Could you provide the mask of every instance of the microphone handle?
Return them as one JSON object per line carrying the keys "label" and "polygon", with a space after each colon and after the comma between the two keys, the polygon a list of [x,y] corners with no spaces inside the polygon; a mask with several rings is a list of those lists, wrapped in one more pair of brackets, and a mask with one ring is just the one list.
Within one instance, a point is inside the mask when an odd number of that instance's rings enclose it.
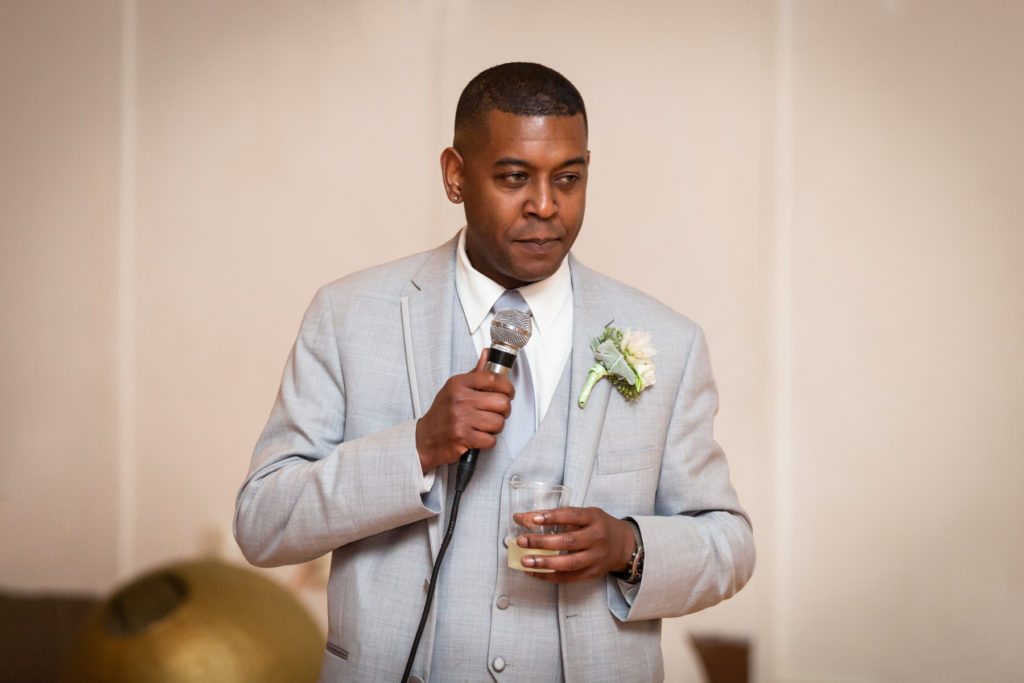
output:
{"label": "microphone handle", "polygon": [[[517,357],[517,353],[511,353],[495,346],[491,346],[488,352],[488,360],[484,370],[507,377],[511,371]],[[479,449],[469,449],[460,457],[457,473],[456,490],[460,492],[465,490],[474,473]]]}

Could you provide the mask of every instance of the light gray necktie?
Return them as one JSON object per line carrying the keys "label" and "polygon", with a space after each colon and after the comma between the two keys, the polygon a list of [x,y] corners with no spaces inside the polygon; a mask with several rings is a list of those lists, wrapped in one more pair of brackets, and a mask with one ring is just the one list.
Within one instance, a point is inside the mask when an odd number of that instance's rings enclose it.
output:
{"label": "light gray necktie", "polygon": [[[506,420],[501,437],[505,442],[511,456],[515,458],[533,435],[536,425],[535,395],[532,377],[524,348],[519,353],[509,376],[515,388],[515,397],[512,402],[510,417]],[[531,310],[518,290],[506,290],[493,305],[492,312],[510,309],[515,309],[530,315]]]}

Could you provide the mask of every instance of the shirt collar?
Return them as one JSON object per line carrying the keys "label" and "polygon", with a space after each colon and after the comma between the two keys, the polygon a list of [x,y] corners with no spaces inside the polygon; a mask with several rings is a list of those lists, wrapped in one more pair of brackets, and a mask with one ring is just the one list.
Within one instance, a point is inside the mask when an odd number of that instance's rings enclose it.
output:
{"label": "shirt collar", "polygon": [[[506,289],[478,271],[471,264],[466,253],[466,227],[459,232],[455,273],[456,288],[471,334],[475,334],[490,312],[492,306]],[[552,328],[557,317],[571,298],[572,292],[569,258],[565,258],[554,274],[543,280],[520,287],[519,291],[529,306],[538,333],[543,334]]]}

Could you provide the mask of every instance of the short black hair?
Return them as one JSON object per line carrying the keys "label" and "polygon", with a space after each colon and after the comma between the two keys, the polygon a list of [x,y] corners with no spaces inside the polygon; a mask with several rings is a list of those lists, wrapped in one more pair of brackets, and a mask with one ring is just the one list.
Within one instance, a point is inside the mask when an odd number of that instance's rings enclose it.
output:
{"label": "short black hair", "polygon": [[495,110],[519,116],[574,116],[582,113],[585,129],[587,128],[587,115],[582,97],[570,81],[553,69],[536,63],[520,62],[511,62],[492,67],[480,73],[467,84],[459,98],[455,118],[455,137],[484,121],[489,113]]}

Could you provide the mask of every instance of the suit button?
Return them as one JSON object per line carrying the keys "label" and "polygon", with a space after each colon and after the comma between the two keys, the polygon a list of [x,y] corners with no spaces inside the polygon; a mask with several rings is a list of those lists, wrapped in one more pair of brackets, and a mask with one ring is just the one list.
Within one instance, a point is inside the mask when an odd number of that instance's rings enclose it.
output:
{"label": "suit button", "polygon": [[502,542],[505,548],[508,548],[508,544],[509,542],[507,534],[504,538],[503,536]]}
{"label": "suit button", "polygon": [[496,657],[492,663],[493,669],[498,672],[500,672],[504,670],[506,666],[505,660],[501,657]]}
{"label": "suit button", "polygon": [[424,683],[424,679],[417,675],[413,674],[407,679],[407,683]]}
{"label": "suit button", "polygon": [[506,596],[501,596],[496,600],[496,605],[499,609],[504,610],[508,608],[510,604],[510,599]]}

